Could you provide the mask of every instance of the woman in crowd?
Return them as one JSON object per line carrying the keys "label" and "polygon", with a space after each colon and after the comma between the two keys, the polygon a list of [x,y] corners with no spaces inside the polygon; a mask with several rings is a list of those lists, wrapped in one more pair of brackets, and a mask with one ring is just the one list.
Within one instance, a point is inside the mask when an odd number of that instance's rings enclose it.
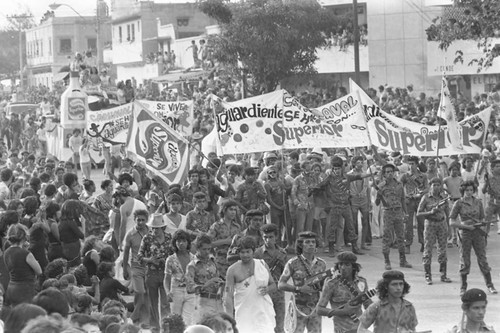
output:
{"label": "woman in crowd", "polygon": [[64,257],[68,262],[69,267],[77,266],[81,263],[80,255],[81,245],[79,240],[84,239],[84,235],[82,231],[82,226],[80,220],[80,216],[82,212],[81,203],[77,200],[66,200],[61,207],[61,216],[59,224],[59,234]]}
{"label": "woman in crowd", "polygon": [[10,226],[7,233],[7,238],[11,246],[4,252],[4,259],[9,272],[10,280],[6,293],[6,304],[13,306],[25,302],[30,302],[36,294],[35,287],[36,276],[42,274],[42,269],[32,253],[27,250],[29,235],[28,229],[23,225],[19,223]]}
{"label": "woman in crowd", "polygon": [[114,209],[113,202],[113,181],[109,179],[105,179],[107,180],[103,180],[100,187],[104,192],[97,196],[93,204],[94,207],[99,210],[105,214],[105,216],[109,216],[109,212]]}
{"label": "woman in crowd", "polygon": [[172,247],[174,251],[174,254],[168,257],[166,261],[164,284],[165,291],[167,292],[167,298],[172,300],[172,313],[182,315],[184,322],[188,325],[192,324],[192,321],[195,308],[195,294],[188,294],[186,288],[185,274],[187,264],[196,257],[190,252],[191,246],[191,236],[184,230],[177,230],[174,234],[172,240]]}
{"label": "woman in crowd", "polygon": [[51,261],[55,259],[64,257],[60,240],[58,222],[61,212],[60,206],[54,202],[49,202],[45,209],[45,217],[50,230],[47,235],[49,244],[47,254],[48,260]]}

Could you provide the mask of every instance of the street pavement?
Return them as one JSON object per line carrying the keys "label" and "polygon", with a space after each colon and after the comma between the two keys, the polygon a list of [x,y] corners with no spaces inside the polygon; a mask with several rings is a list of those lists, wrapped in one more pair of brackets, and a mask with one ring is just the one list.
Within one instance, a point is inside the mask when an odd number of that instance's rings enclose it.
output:
{"label": "street pavement", "polygon": [[[405,298],[415,306],[419,324],[417,328],[417,332],[430,330],[434,333],[439,332],[445,332],[458,323],[461,319],[462,314],[459,293],[460,286],[459,265],[459,251],[457,247],[447,249],[448,259],[448,276],[452,279],[452,283],[446,283],[440,282],[439,266],[435,248],[433,252],[432,263],[433,285],[425,285],[422,261],[422,255],[419,251],[420,245],[416,243],[411,246],[411,252],[406,259],[412,264],[413,268],[399,268],[399,255],[396,249],[391,249],[391,260],[392,268],[400,270],[404,273],[407,281],[411,285],[410,292]],[[360,275],[367,279],[369,288],[375,288],[384,271],[384,261],[382,253],[382,239],[374,239],[369,251],[364,251],[366,255],[358,256],[358,262],[362,267]],[[488,242],[487,255],[488,261],[492,269],[493,282],[498,290],[500,290],[500,237],[497,233],[497,224],[491,228]],[[488,294],[488,304],[485,322],[500,331],[500,294],[493,295]],[[468,288],[486,289],[485,283],[478,266],[474,251],[471,252],[471,271],[468,277]],[[101,182],[105,178],[101,169],[92,169],[91,179],[96,183],[97,194],[102,192],[99,187]],[[333,320],[325,317],[323,321],[323,332],[333,332]],[[335,258],[328,257],[328,253],[317,252],[319,256],[326,260],[327,267],[333,267],[336,262]],[[376,295],[372,300],[376,300]]]}

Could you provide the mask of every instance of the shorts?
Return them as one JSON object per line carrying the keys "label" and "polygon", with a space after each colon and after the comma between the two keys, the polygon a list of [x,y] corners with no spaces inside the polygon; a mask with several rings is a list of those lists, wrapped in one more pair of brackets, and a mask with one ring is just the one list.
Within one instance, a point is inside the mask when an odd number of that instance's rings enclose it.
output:
{"label": "shorts", "polygon": [[137,293],[143,294],[146,293],[145,282],[146,272],[146,268],[144,267],[136,267],[132,266],[131,269],[130,276],[131,274],[131,286],[133,291]]}

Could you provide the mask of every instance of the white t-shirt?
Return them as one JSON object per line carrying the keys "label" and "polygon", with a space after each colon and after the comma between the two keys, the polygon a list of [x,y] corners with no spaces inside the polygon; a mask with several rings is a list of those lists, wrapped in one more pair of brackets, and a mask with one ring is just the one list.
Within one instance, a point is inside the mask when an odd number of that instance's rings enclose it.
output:
{"label": "white t-shirt", "polygon": [[84,148],[84,146],[80,146],[79,150],[80,158],[80,163],[90,163],[91,161],[91,159],[88,148]]}

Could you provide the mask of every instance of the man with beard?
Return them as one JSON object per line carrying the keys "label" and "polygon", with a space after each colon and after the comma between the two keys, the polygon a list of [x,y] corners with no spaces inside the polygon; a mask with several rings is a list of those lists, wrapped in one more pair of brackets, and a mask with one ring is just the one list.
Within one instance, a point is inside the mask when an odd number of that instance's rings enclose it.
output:
{"label": "man with beard", "polygon": [[408,301],[403,298],[409,292],[410,286],[405,280],[402,272],[394,270],[390,270],[383,273],[382,279],[377,282],[377,289],[380,300],[377,301],[370,305],[360,318],[360,324],[358,329],[358,333],[370,333],[368,329],[373,323],[374,327],[373,333],[404,332],[415,332],[418,322],[414,306]]}
{"label": "man with beard", "polygon": [[232,316],[234,311],[234,316],[238,325],[239,332],[244,333],[268,333],[273,331],[275,326],[275,314],[272,301],[268,293],[276,290],[276,285],[270,273],[266,263],[262,260],[252,258],[256,247],[256,241],[251,236],[247,236],[239,240],[239,252],[240,260],[229,267],[226,277],[226,283],[224,304],[226,313]]}
{"label": "man with beard", "polygon": [[[362,313],[361,305],[366,308],[373,302],[368,298],[362,303],[351,305],[349,302],[354,298],[367,292],[368,290],[367,281],[362,277],[358,276],[361,266],[356,263],[357,259],[356,255],[351,252],[348,251],[340,253],[337,257],[338,262],[335,265],[335,269],[340,275],[331,279],[326,280],[323,289],[318,305],[318,314],[324,316],[333,317],[334,323],[335,333],[356,333],[359,323],[357,319]],[[329,301],[331,305],[331,309],[326,308]]]}
{"label": "man with beard", "polygon": [[344,221],[344,227],[347,229],[348,237],[347,241],[351,243],[352,248],[352,252],[359,255],[362,254],[356,244],[358,238],[355,232],[350,201],[350,183],[357,180],[361,180],[370,176],[368,173],[358,174],[345,174],[343,169],[344,163],[340,157],[334,156],[331,161],[331,173],[314,188],[325,190],[326,199],[326,207],[329,211],[327,224],[331,225],[328,237],[329,249],[330,256],[335,250],[335,246],[336,238],[338,238],[337,233],[339,234],[344,231],[340,224]]}

